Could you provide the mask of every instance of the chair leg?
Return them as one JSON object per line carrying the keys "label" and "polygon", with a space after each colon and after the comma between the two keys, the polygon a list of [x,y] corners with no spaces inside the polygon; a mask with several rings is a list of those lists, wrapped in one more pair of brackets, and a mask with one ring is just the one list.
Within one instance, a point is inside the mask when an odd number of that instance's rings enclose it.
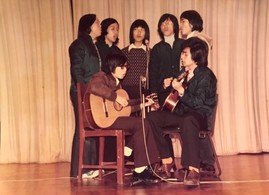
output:
{"label": "chair leg", "polygon": [[219,177],[220,176],[222,172],[221,167],[219,162],[218,157],[216,153],[215,147],[211,136],[209,134],[208,137],[210,141],[211,147],[213,151],[215,158],[215,163],[218,171],[217,176]]}
{"label": "chair leg", "polygon": [[120,131],[117,131],[117,183],[121,185],[124,184],[124,151],[123,151],[125,143],[124,144],[125,140],[124,133],[121,129]]}
{"label": "chair leg", "polygon": [[81,182],[82,178],[83,162],[84,146],[85,141],[85,137],[84,137],[80,135],[79,142],[79,155],[78,170],[78,182]]}
{"label": "chair leg", "polygon": [[[99,137],[99,162],[98,164],[103,166],[104,164],[104,151],[105,137]],[[99,168],[99,178],[102,178],[103,174],[102,170],[103,169]]]}

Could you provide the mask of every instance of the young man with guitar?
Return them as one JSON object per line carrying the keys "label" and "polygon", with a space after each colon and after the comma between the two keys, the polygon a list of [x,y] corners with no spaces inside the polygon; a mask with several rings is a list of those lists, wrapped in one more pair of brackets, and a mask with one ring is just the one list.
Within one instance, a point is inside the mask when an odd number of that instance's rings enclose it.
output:
{"label": "young man with guitar", "polygon": [[[206,43],[197,37],[193,37],[186,40],[182,45],[181,60],[184,68],[183,68],[182,72],[187,71],[187,74],[184,74],[185,78],[179,81],[176,77],[171,83],[173,90],[172,92],[176,91],[179,96],[173,100],[178,101],[175,108],[172,106],[171,112],[164,108],[155,112],[150,112],[147,117],[147,119],[151,125],[155,136],[157,145],[160,153],[161,159],[173,159],[172,152],[170,151],[167,143],[163,136],[163,131],[165,127],[175,126],[181,128],[182,145],[181,164],[186,170],[183,184],[189,186],[198,186],[200,181],[200,176],[199,171],[201,159],[200,154],[200,148],[201,140],[198,133],[202,130],[207,129],[207,125],[208,117],[211,115],[216,103],[216,84],[217,80],[214,74],[207,66],[208,47]],[[172,167],[173,163],[166,164],[167,172]]]}
{"label": "young man with guitar", "polygon": [[[187,39],[193,37],[197,37],[207,43],[209,49],[208,60],[208,66],[211,67],[211,53],[213,41],[212,38],[203,32],[203,20],[201,16],[197,11],[193,10],[187,10],[183,12],[182,12],[179,19],[180,25],[180,33],[183,39]],[[214,168],[215,160],[216,160],[214,154],[211,147],[210,140],[206,137],[203,144],[201,144],[201,155],[203,159],[202,158],[201,165],[201,172],[204,172],[206,176],[210,175],[214,175],[215,171],[215,166]]]}
{"label": "young man with guitar", "polygon": [[[148,121],[138,117],[129,117],[130,109],[133,111],[140,109],[140,105],[130,107],[130,103],[127,92],[125,94],[121,88],[120,80],[126,75],[127,69],[126,63],[127,59],[124,55],[118,54],[107,55],[105,64],[110,73],[99,72],[92,76],[89,85],[90,100],[91,110],[95,106],[99,107],[94,111],[92,110],[93,121],[95,122],[97,126],[125,130],[132,134],[131,144],[130,142],[124,153],[134,153],[134,163],[135,167],[131,184],[132,185],[139,183],[157,183],[161,180],[154,176],[152,172],[147,167],[148,165],[160,161],[159,154],[155,141],[154,136]],[[154,103],[153,99],[149,99],[145,106],[148,106]],[[145,145],[146,140],[147,152]],[[144,139],[144,132],[145,134],[145,142]],[[148,161],[149,158],[150,164]]]}

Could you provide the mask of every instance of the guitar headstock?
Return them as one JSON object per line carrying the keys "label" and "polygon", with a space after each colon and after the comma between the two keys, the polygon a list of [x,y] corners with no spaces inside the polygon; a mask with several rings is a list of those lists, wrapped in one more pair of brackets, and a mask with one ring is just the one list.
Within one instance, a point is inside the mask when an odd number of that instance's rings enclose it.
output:
{"label": "guitar headstock", "polygon": [[181,80],[186,78],[188,76],[189,72],[189,70],[187,70],[185,71],[178,76],[177,79],[178,81],[182,81]]}

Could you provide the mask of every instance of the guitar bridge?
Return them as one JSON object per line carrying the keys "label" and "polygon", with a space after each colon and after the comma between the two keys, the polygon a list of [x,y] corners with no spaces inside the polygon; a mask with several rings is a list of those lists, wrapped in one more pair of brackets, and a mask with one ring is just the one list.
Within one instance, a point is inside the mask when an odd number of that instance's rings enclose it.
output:
{"label": "guitar bridge", "polygon": [[104,99],[103,97],[103,109],[105,113],[105,116],[108,117],[108,107],[106,101],[105,97]]}

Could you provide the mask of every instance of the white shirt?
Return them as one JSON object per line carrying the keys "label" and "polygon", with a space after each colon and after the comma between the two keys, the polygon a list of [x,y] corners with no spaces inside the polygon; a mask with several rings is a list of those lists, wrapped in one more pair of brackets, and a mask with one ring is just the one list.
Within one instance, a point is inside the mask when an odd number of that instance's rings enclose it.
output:
{"label": "white shirt", "polygon": [[173,48],[173,44],[175,40],[174,34],[170,36],[164,36],[164,38],[165,42],[169,44],[171,47],[172,48]]}
{"label": "white shirt", "polygon": [[145,52],[147,50],[146,45],[142,44],[142,45],[138,47],[132,43],[132,44],[129,45],[128,50],[129,51],[132,49],[137,49],[142,48]]}

